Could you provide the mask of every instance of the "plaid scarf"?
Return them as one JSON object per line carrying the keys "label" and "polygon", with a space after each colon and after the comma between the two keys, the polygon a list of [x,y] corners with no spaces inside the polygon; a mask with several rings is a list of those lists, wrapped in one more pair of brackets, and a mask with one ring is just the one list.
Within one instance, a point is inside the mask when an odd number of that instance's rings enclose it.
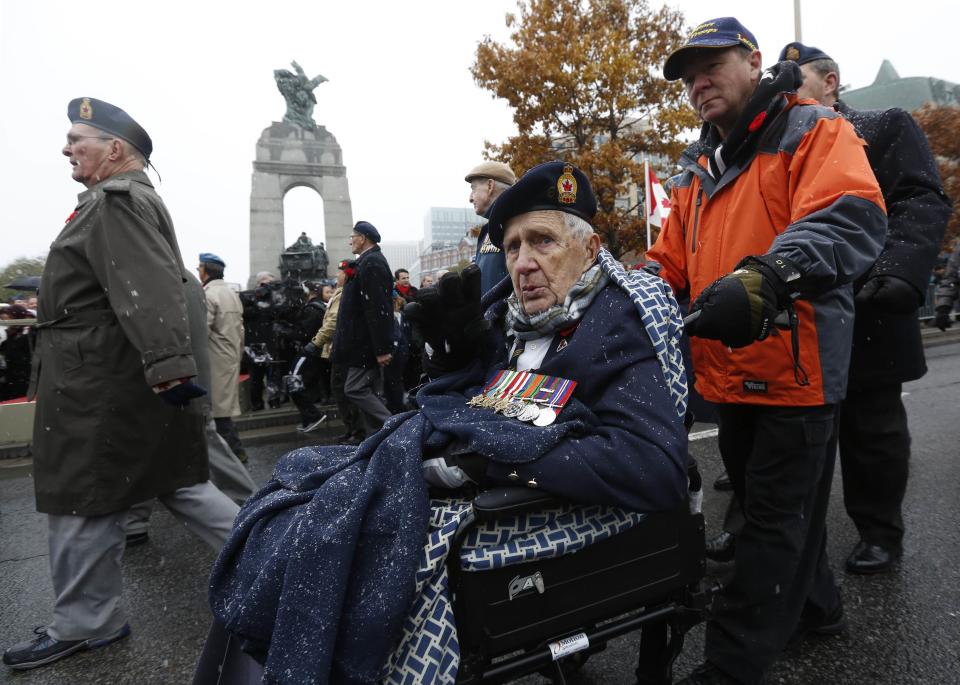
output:
{"label": "plaid scarf", "polygon": [[556,304],[537,314],[530,316],[525,313],[516,293],[510,295],[507,300],[508,310],[506,316],[506,326],[508,335],[514,335],[522,341],[547,336],[569,327],[580,320],[583,314],[603,288],[609,281],[609,277],[598,262],[582,274],[580,278],[570,289],[562,305]]}

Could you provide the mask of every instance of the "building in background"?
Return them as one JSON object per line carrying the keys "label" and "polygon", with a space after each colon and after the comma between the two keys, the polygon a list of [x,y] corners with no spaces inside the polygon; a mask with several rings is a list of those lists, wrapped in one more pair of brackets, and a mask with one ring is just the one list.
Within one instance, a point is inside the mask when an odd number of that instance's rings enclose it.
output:
{"label": "building in background", "polygon": [[418,260],[423,244],[419,241],[392,241],[380,243],[380,248],[388,263],[392,272],[402,268],[411,271],[412,276],[411,266]]}
{"label": "building in background", "polygon": [[[841,91],[840,98],[850,106],[857,109],[885,109],[891,107],[899,107],[909,112],[913,112],[928,103],[940,106],[960,106],[960,85],[932,77],[900,77],[889,60],[884,60],[873,83],[866,87]],[[843,65],[841,64],[841,78]]]}
{"label": "building in background", "polygon": [[485,224],[485,219],[478,217],[473,208],[431,207],[424,216],[424,237],[423,244],[425,251],[434,246],[455,246],[472,229]]}

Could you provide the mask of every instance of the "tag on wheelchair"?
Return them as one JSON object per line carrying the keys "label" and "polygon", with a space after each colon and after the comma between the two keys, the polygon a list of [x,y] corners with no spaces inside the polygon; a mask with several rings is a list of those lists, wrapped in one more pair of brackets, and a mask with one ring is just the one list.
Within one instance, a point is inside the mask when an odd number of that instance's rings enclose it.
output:
{"label": "tag on wheelchair", "polygon": [[579,633],[548,644],[553,660],[556,661],[571,654],[581,651],[589,647],[589,639],[585,633]]}

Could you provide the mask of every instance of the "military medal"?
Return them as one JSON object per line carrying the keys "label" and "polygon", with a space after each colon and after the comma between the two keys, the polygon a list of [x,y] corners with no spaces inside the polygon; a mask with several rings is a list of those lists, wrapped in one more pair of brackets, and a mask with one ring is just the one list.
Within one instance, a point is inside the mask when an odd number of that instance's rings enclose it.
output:
{"label": "military medal", "polygon": [[540,415],[540,408],[535,404],[531,403],[526,405],[525,405],[522,411],[519,415],[518,418],[522,421],[528,422],[533,421]]}
{"label": "military medal", "polygon": [[524,409],[524,405],[520,402],[514,401],[503,411],[504,416],[511,418],[518,418]]}
{"label": "military medal", "polygon": [[539,409],[538,415],[533,422],[535,426],[544,427],[551,425],[556,420],[557,414],[550,406],[545,406]]}

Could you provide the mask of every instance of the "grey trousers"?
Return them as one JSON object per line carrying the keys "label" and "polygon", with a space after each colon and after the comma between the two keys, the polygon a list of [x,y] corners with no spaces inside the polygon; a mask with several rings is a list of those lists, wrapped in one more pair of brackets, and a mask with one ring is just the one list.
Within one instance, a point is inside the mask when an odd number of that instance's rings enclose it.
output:
{"label": "grey trousers", "polygon": [[379,368],[368,369],[356,367],[348,367],[344,388],[344,394],[361,412],[367,426],[368,436],[378,431],[386,420],[390,417],[391,413],[376,392],[382,386],[382,376]]}
{"label": "grey trousers", "polygon": [[[224,439],[217,431],[213,419],[209,419],[206,425],[205,432],[209,461],[210,481],[225,494],[240,505],[258,489],[247,469],[239,460]],[[154,504],[153,499],[136,505],[129,510],[126,525],[126,534],[134,534],[146,532]]]}
{"label": "grey trousers", "polygon": [[[52,638],[60,640],[79,640],[106,636],[116,632],[128,621],[120,603],[122,588],[121,560],[125,546],[127,511],[120,511],[104,516],[92,517],[48,515],[50,564],[55,601],[52,621],[47,629]],[[207,481],[158,497],[161,502],[194,533],[215,550],[221,549],[240,507]]]}

